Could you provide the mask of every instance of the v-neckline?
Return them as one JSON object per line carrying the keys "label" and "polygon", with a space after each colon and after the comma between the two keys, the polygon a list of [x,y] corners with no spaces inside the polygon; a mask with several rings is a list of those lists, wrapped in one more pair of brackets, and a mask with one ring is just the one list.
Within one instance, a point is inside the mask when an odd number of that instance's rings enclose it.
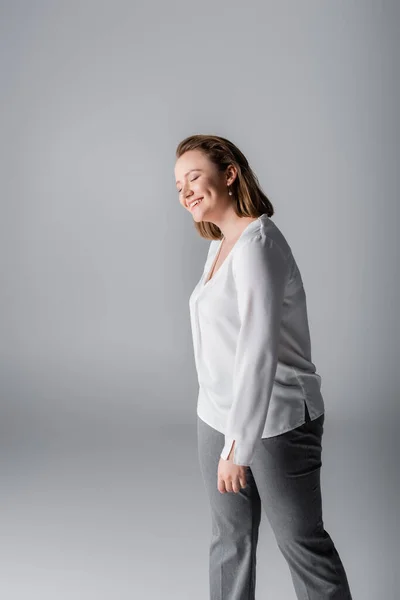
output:
{"label": "v-neckline", "polygon": [[[225,239],[224,236],[221,241],[218,249],[215,256],[211,267],[206,276],[203,287],[205,286],[212,281],[219,270],[215,273],[214,272],[215,266],[218,260],[222,247],[222,246]],[[226,258],[230,255],[228,254],[224,261],[225,263]],[[222,266],[221,264],[220,267]],[[211,273],[211,278],[210,276]]]}
{"label": "v-neckline", "polygon": [[223,262],[215,273],[212,274],[211,279],[207,279],[213,271],[220,254],[224,240],[224,236],[221,240],[212,265],[205,279],[203,279],[203,284],[201,288],[202,289],[206,288],[212,284],[220,271],[229,260],[233,254],[236,248],[240,245],[240,241],[244,238],[246,234],[250,233],[254,227],[258,226],[259,222],[264,218],[268,218],[266,214],[263,214],[247,224],[225,258]]}

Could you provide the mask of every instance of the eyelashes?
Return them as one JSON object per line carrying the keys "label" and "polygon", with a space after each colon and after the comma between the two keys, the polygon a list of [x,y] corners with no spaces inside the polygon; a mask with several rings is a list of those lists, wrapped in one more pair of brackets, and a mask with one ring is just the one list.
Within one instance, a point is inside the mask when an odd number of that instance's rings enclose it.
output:
{"label": "eyelashes", "polygon": [[[199,175],[197,176],[190,180],[190,181],[194,181],[195,180],[199,177],[201,176]],[[181,193],[182,190],[180,189],[179,188],[178,193]]]}

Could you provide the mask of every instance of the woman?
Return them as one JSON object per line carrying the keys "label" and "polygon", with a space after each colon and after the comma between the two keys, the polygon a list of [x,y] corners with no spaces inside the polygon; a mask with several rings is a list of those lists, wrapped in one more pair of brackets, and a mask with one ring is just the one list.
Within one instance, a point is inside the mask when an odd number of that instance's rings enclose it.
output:
{"label": "woman", "polygon": [[351,600],[349,585],[343,565],[333,542],[323,525],[320,480],[324,403],[321,393],[321,380],[311,360],[311,347],[304,287],[298,267],[286,239],[270,217],[274,214],[273,206],[262,190],[246,158],[236,146],[225,138],[209,135],[194,135],[183,140],[176,149],[175,177],[181,205],[191,212],[197,232],[204,238],[211,240],[203,274],[192,293],[189,303],[195,362],[199,385],[197,409],[198,449],[200,468],[210,502],[212,525],[209,564],[211,600],[255,600],[256,551],[262,507],[268,518],[280,549],[289,567],[297,598],[303,600]]}

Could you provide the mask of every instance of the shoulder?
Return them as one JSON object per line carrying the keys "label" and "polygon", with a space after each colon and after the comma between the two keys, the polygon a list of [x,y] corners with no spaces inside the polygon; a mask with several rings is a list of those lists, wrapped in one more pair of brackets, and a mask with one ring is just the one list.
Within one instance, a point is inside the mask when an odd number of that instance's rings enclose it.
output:
{"label": "shoulder", "polygon": [[272,236],[266,232],[261,230],[249,237],[234,249],[233,260],[233,264],[237,265],[241,263],[251,263],[255,261],[263,263],[276,262],[283,264],[289,263],[291,258],[291,249],[287,244],[283,244]]}
{"label": "shoulder", "polygon": [[283,289],[290,278],[291,268],[290,256],[286,254],[278,243],[261,232],[250,236],[240,247],[236,248],[232,257],[232,272],[235,283],[238,289],[264,290],[262,293],[272,285],[277,286],[277,289]]}
{"label": "shoulder", "polygon": [[243,290],[244,293],[260,294],[264,297],[265,292],[269,293],[273,287],[278,295],[283,294],[287,283],[290,279],[291,268],[290,257],[284,252],[279,244],[271,238],[260,232],[249,237],[246,242],[236,249],[232,257],[232,272],[235,285],[237,290]]}

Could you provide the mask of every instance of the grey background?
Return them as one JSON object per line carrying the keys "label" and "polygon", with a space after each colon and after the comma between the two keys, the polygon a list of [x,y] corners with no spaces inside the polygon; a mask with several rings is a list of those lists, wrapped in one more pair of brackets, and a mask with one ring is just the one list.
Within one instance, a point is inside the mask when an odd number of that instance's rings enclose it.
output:
{"label": "grey background", "polygon": [[[182,138],[194,133],[212,133],[230,138],[246,155],[277,212],[273,217],[288,239],[300,267],[306,289],[314,361],[321,376],[326,412],[321,475],[325,523],[343,560],[355,600],[395,600],[398,588],[398,530],[399,317],[398,227],[399,223],[399,4],[395,2],[185,2],[153,3],[36,0],[0,2],[1,125],[0,446],[0,596],[9,600],[166,598],[204,600],[208,597],[209,511],[197,461],[196,430],[197,384],[190,331],[188,299],[201,274],[209,243],[195,232],[191,216],[179,204],[174,181],[175,147]],[[258,552],[257,596],[295,600],[289,571],[263,515]]]}

